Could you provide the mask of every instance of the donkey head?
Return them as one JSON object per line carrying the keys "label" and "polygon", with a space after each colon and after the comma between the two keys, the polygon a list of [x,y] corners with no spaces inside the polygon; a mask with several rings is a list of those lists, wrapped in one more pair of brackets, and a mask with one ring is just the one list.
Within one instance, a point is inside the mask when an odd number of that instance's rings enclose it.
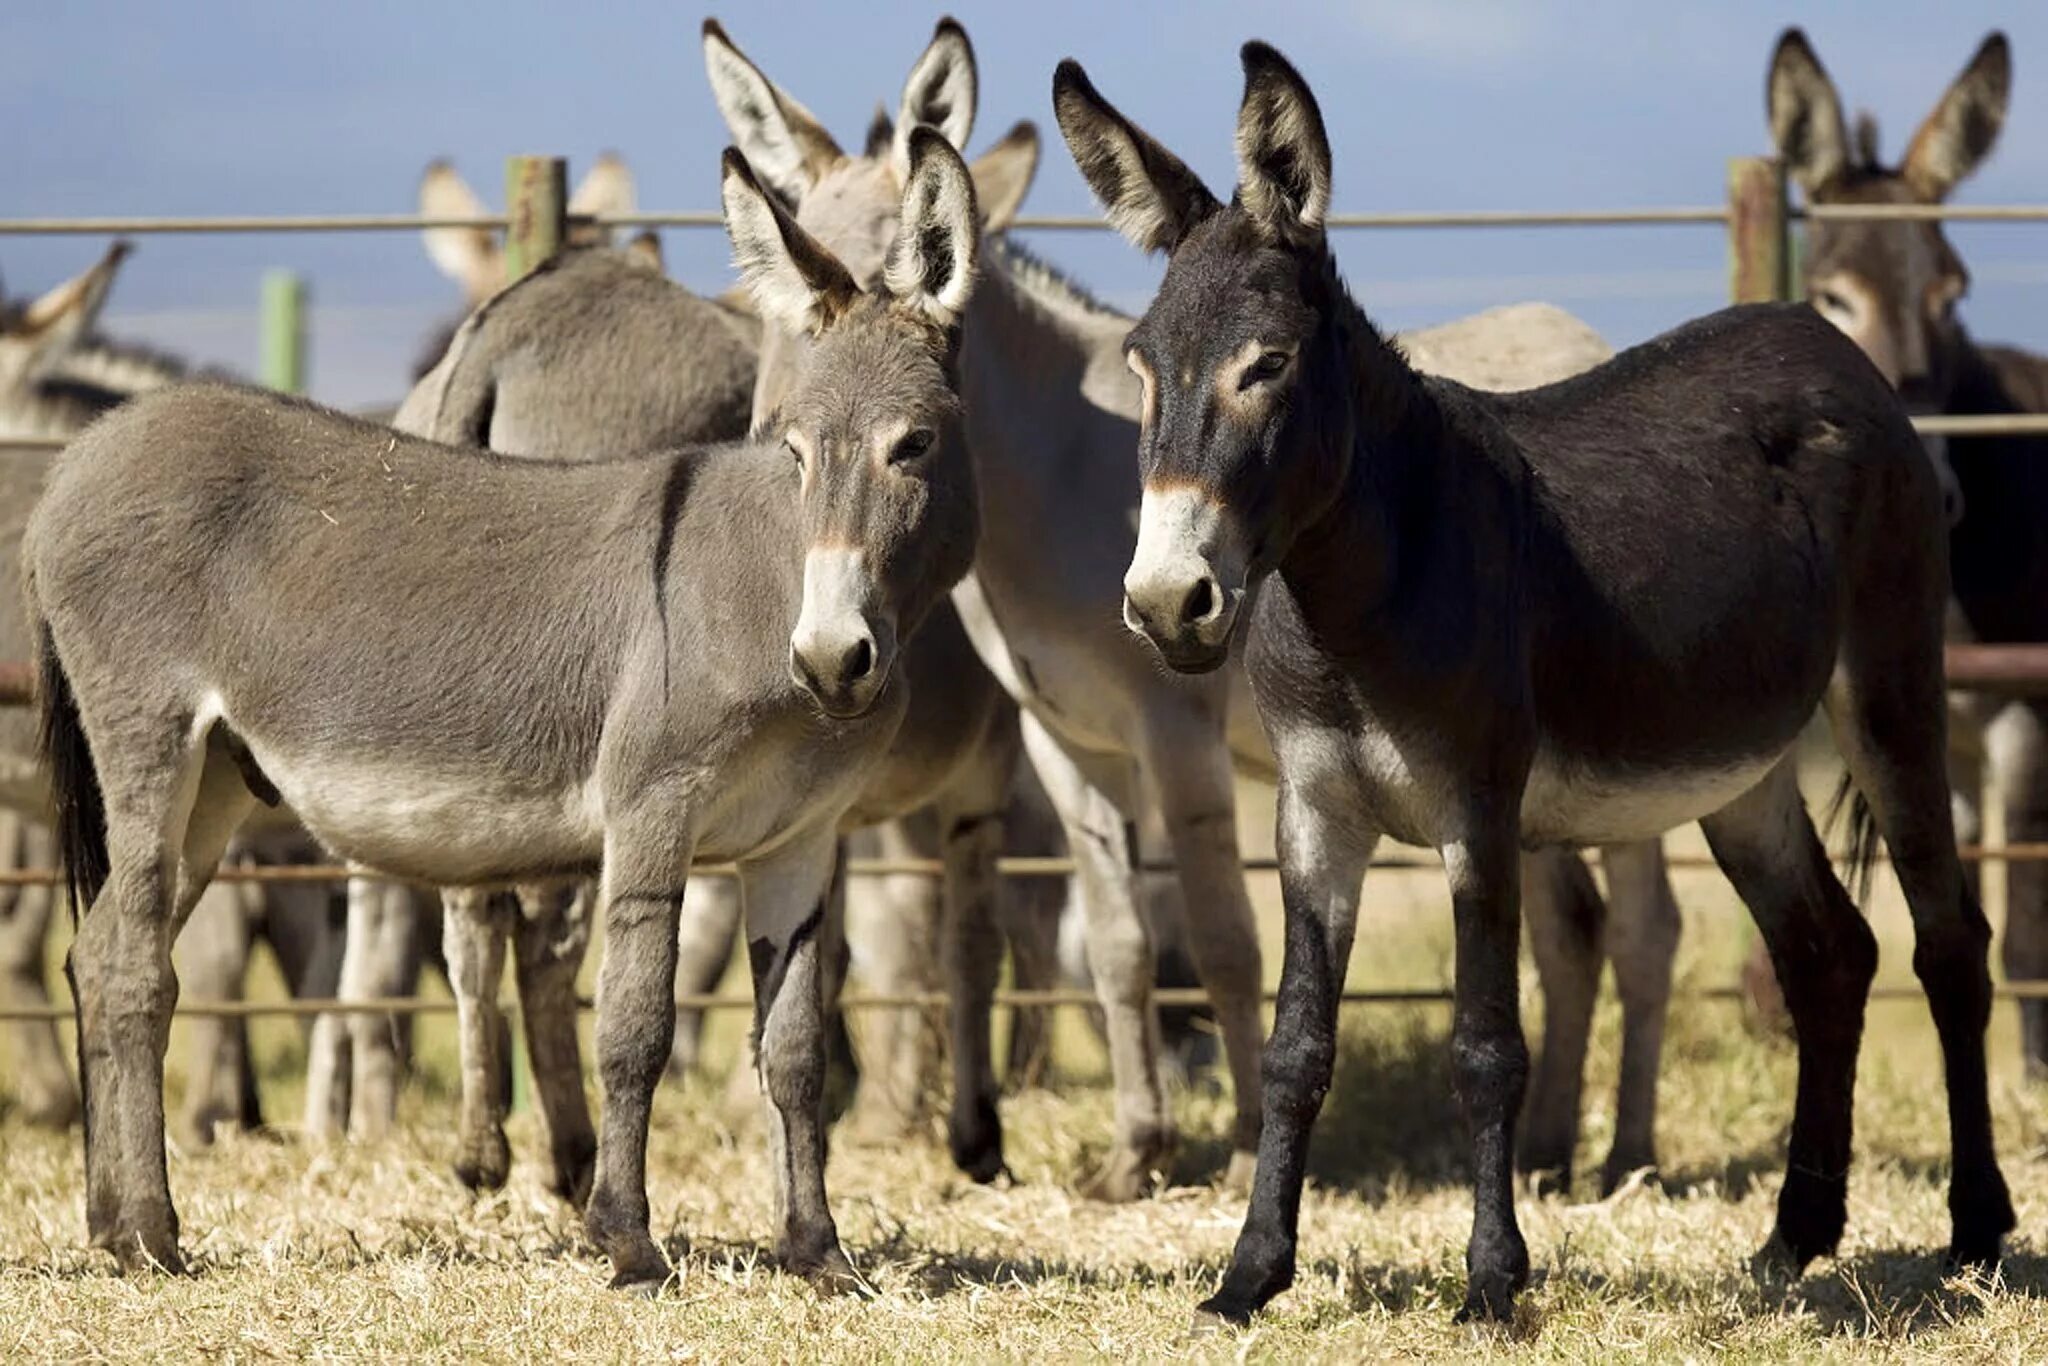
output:
{"label": "donkey head", "polygon": [[[467,308],[474,309],[495,295],[506,284],[504,255],[499,233],[484,227],[437,227],[423,230],[422,237],[428,256],[439,269],[462,288]],[[607,152],[600,156],[572,193],[567,209],[573,215],[629,214],[635,207],[635,186],[630,170],[615,153]],[[432,218],[485,217],[491,211],[446,159],[436,159],[424,171],[417,195],[420,216]],[[610,231],[584,224],[571,228],[569,245],[610,245]],[[658,259],[658,241],[653,249]]]}
{"label": "donkey head", "polygon": [[[1852,142],[1836,88],[1799,28],[1783,33],[1771,59],[1766,99],[1774,141],[1791,175],[1813,204],[1938,204],[1989,155],[2005,118],[2011,81],[2008,40],[1996,31],[1987,38],[1917,131],[1896,169],[1879,164],[1875,121],[1864,115]],[[1939,412],[1951,394],[1964,341],[1955,308],[1968,288],[1968,274],[1937,221],[1812,221],[1807,226],[1803,270],[1805,294],[1817,309],[1856,341],[1912,408]]]}
{"label": "donkey head", "polygon": [[912,131],[895,232],[877,282],[864,290],[846,265],[802,228],[736,149],[725,153],[722,199],[736,260],[765,322],[806,339],[802,372],[760,430],[779,439],[792,465],[805,540],[802,603],[790,645],[790,673],[834,717],[858,716],[872,706],[887,681],[900,643],[971,565],[979,525],[972,466],[962,443],[956,377],[960,319],[972,287],[978,243],[975,191],[967,169],[944,136],[922,126]]}
{"label": "donkey head", "polygon": [[49,375],[79,341],[92,331],[119,267],[131,248],[125,241],[115,241],[95,266],[34,300],[16,305],[0,303],[0,394],[15,392]]}
{"label": "donkey head", "polygon": [[1109,106],[1074,61],[1062,62],[1054,78],[1054,107],[1069,149],[1114,224],[1140,248],[1169,253],[1161,290],[1126,342],[1127,359],[1143,388],[1139,458],[1143,489],[1137,550],[1125,581],[1125,624],[1148,637],[1172,667],[1193,673],[1221,664],[1247,588],[1282,559],[1295,536],[1327,507],[1347,472],[1351,444],[1330,428],[1341,407],[1321,398],[1347,386],[1338,321],[1348,304],[1326,244],[1323,222],[1330,202],[1331,156],[1319,109],[1301,76],[1271,47],[1255,42],[1242,49],[1246,83],[1236,136],[1239,182],[1233,202],[1223,206],[1184,163]]}
{"label": "donkey head", "polygon": [[[972,48],[960,24],[946,17],[909,72],[894,121],[879,109],[868,131],[861,156],[848,156],[803,105],[771,81],[735,46],[715,20],[706,20],[703,31],[706,66],[713,94],[738,147],[807,232],[838,256],[858,281],[877,279],[899,234],[903,190],[910,172],[912,137],[920,126],[936,130],[953,149],[964,150],[976,115],[977,70]],[[1023,121],[969,167],[985,232],[1000,232],[1014,219],[1035,173],[1039,147],[1035,126]],[[756,424],[779,404],[794,378],[800,338],[771,329],[764,338],[754,412]]]}

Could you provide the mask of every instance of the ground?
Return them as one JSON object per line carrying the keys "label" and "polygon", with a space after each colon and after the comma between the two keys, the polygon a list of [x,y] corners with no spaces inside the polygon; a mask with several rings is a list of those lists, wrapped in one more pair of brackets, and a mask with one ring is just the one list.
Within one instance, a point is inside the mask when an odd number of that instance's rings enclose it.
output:
{"label": "ground", "polygon": [[[938,1143],[836,1141],[829,1177],[842,1235],[877,1296],[824,1301],[769,1266],[770,1197],[757,1133],[726,1126],[715,1082],[667,1089],[657,1113],[650,1166],[654,1225],[678,1267],[669,1292],[652,1302],[614,1296],[576,1218],[541,1186],[535,1121],[514,1117],[515,1179],[506,1193],[476,1200],[452,1179],[451,1043],[444,1018],[421,1024],[422,1064],[394,1141],[364,1149],[246,1136],[170,1159],[193,1278],[126,1282],[84,1246],[78,1136],[41,1136],[0,1113],[0,1359],[345,1357],[914,1359],[961,1358],[1407,1359],[1457,1355],[1522,1360],[2037,1359],[2048,1339],[2048,1256],[2040,1236],[2048,1195],[2048,1092],[2021,1082],[2010,1004],[1993,1020],[1994,1112],[2020,1220],[1999,1281],[1944,1280],[1946,1140],[1938,1053],[1924,1006],[1911,999],[1874,1002],[1863,1056],[1848,1231],[1840,1253],[1788,1288],[1754,1282],[1747,1260],[1769,1231],[1792,1089],[1791,1052],[1745,1031],[1736,1005],[1683,994],[1734,980],[1746,935],[1727,888],[1710,871],[1678,875],[1687,918],[1660,1128],[1665,1176],[1602,1203],[1582,1176],[1576,1200],[1523,1197],[1518,1210],[1537,1272],[1512,1329],[1457,1327],[1469,1209],[1461,1127],[1449,1090],[1442,1006],[1349,1010],[1341,1069],[1317,1136],[1298,1284],[1243,1334],[1187,1339],[1190,1309],[1217,1281],[1244,1207],[1207,1183],[1221,1165],[1225,1099],[1199,1090],[1179,1097],[1186,1138],[1166,1193],[1130,1208],[1093,1207],[1068,1189],[1110,1137],[1110,1101],[1093,1039],[1070,1011],[1055,1088],[1006,1102],[1014,1187],[980,1189],[953,1173]],[[1352,984],[1437,985],[1448,975],[1450,929],[1436,873],[1376,873]],[[1603,1157],[1617,1047],[1611,1002],[1595,1042],[1582,1173]],[[257,1035],[271,1113],[289,1116],[297,1100],[297,1031],[268,1021]],[[1885,950],[1879,986],[1911,986],[1906,919],[1894,889],[1881,883],[1871,911]],[[1272,878],[1257,877],[1274,976]],[[718,1027],[728,1053],[740,1018],[725,1016]],[[1532,987],[1523,993],[1533,1040],[1539,1017]]]}

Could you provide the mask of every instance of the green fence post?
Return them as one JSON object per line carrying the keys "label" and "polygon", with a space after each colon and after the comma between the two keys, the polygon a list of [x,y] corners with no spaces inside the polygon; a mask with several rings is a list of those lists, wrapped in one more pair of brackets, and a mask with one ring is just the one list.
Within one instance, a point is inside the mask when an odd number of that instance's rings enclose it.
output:
{"label": "green fence post", "polygon": [[306,385],[306,285],[302,276],[288,270],[272,270],[263,275],[261,291],[260,378],[264,384],[283,393],[303,393]]}

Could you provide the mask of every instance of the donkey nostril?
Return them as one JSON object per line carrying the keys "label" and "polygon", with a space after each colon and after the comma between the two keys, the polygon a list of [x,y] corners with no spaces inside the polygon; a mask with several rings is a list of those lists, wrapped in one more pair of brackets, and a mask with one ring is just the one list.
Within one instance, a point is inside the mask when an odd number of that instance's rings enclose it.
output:
{"label": "donkey nostril", "polygon": [[875,654],[871,639],[863,638],[850,647],[842,660],[842,677],[847,683],[856,682],[866,677],[874,668]]}
{"label": "donkey nostril", "polygon": [[1217,600],[1212,580],[1205,575],[1192,586],[1183,602],[1181,616],[1183,624],[1197,623],[1210,617],[1217,609]]}

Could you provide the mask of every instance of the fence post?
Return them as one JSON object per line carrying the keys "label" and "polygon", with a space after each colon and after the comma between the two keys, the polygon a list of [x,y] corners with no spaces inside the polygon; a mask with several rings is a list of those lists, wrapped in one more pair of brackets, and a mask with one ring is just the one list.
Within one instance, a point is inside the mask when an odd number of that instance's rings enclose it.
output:
{"label": "fence post", "polygon": [[1792,299],[1786,184],[1782,164],[1774,157],[1743,157],[1730,159],[1728,173],[1730,268],[1730,297],[1732,304]]}
{"label": "fence post", "polygon": [[506,200],[509,223],[505,244],[506,284],[516,281],[553,256],[564,244],[567,234],[567,178],[564,158],[525,155],[508,157],[506,173]]}
{"label": "fence post", "polygon": [[305,304],[307,292],[304,278],[286,269],[265,272],[261,286],[260,375],[262,383],[278,391],[296,394],[304,391],[306,379],[305,366],[306,336]]}

